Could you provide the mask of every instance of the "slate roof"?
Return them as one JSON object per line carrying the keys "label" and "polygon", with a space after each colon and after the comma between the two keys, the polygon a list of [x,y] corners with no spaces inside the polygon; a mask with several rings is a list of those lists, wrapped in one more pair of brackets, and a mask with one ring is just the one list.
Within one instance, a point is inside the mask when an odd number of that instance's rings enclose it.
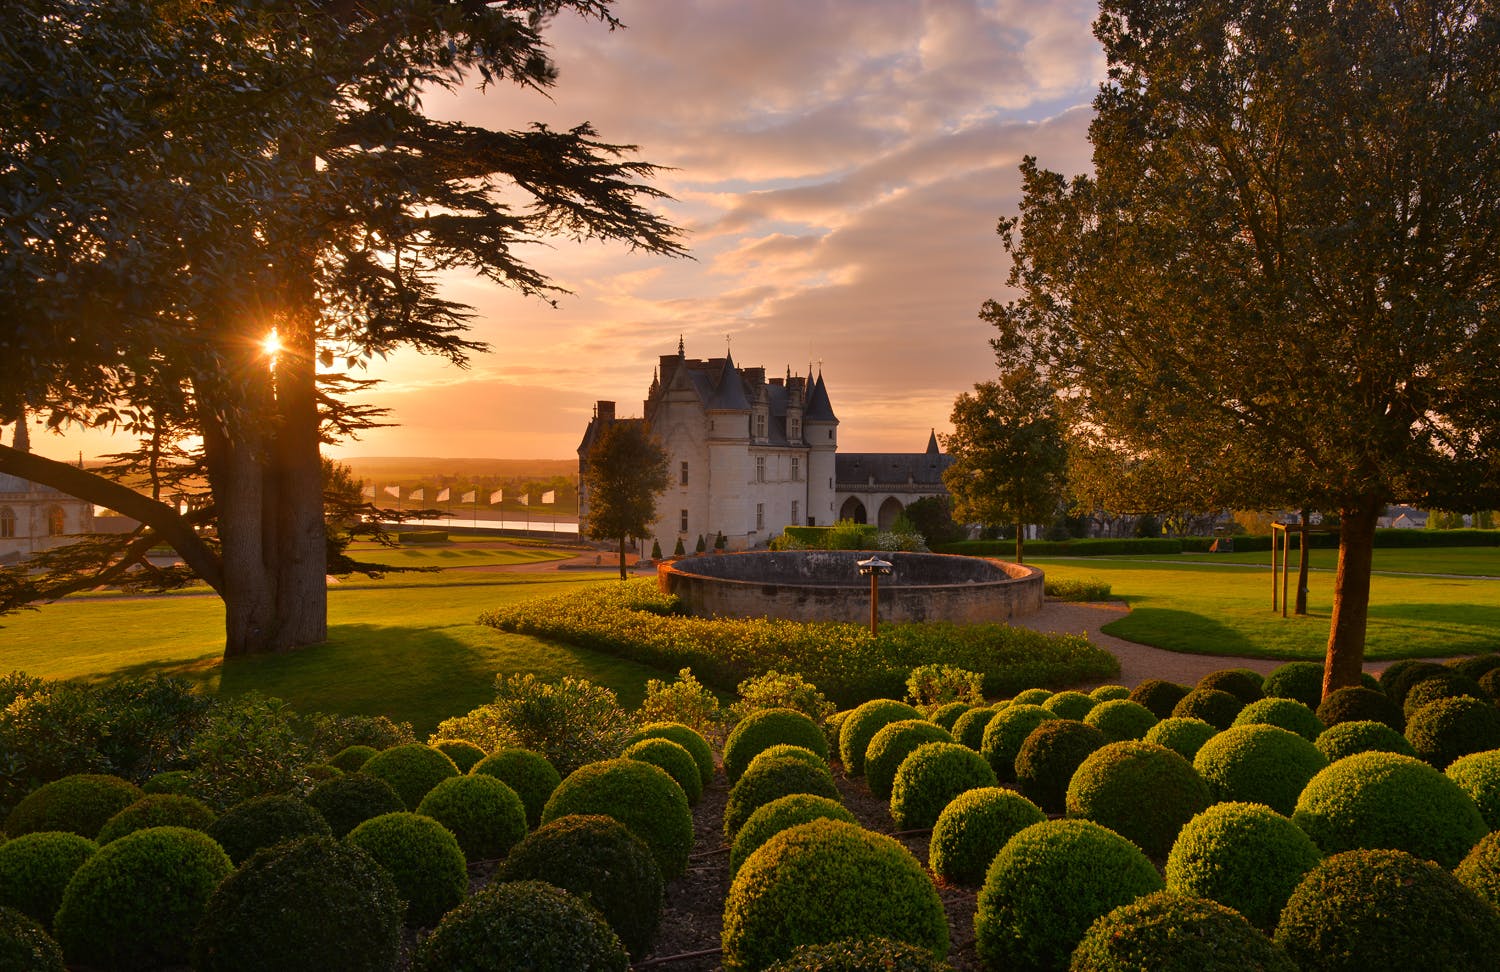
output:
{"label": "slate roof", "polygon": [[920,453],[841,453],[835,456],[835,484],[854,487],[867,486],[872,475],[877,485],[914,485],[942,486],[942,472],[954,461],[951,456],[928,452]]}

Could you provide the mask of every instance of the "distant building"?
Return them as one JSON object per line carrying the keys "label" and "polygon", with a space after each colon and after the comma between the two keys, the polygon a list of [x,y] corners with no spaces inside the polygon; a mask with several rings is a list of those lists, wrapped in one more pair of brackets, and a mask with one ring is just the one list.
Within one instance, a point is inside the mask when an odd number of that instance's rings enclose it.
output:
{"label": "distant building", "polygon": [[[70,535],[93,532],[93,505],[65,494],[51,487],[31,482],[11,475],[0,473],[0,563],[16,563],[39,551],[68,542]],[[14,449],[29,453],[29,438],[25,413],[17,421],[14,436]]]}
{"label": "distant building", "polygon": [[[823,377],[785,375],[768,379],[764,367],[740,368],[731,358],[688,359],[681,340],[676,355],[662,355],[638,420],[617,417],[614,401],[599,401],[578,449],[581,482],[589,449],[603,427],[617,421],[645,421],[661,441],[669,456],[670,486],[658,499],[657,518],[650,533],[667,555],[680,539],[690,553],[701,535],[709,546],[721,532],[730,551],[762,545],[789,525],[829,525],[841,517],[888,527],[909,502],[924,496],[945,494],[940,475],[951,459],[940,454],[933,434],[925,454],[837,454],[838,425]],[[580,521],[587,522],[588,496],[580,487]]]}

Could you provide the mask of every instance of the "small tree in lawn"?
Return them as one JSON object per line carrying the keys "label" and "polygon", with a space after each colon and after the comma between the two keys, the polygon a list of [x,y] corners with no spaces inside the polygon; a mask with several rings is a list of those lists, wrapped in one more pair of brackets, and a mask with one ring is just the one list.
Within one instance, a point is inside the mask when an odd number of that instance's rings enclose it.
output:
{"label": "small tree in lawn", "polygon": [[627,537],[644,536],[655,517],[656,499],[668,486],[668,456],[658,440],[643,421],[618,421],[607,425],[589,449],[583,479],[589,500],[587,535],[594,539],[618,539],[621,580],[626,578],[625,546]]}
{"label": "small tree in lawn", "polygon": [[973,394],[964,393],[956,400],[951,418],[955,431],[943,440],[953,462],[942,477],[954,499],[955,516],[961,520],[989,524],[1013,523],[1016,527],[1016,562],[1023,562],[1024,523],[1053,519],[1064,492],[1067,461],[1066,441],[1053,389],[1028,367],[1004,371],[999,380],[977,384]]}

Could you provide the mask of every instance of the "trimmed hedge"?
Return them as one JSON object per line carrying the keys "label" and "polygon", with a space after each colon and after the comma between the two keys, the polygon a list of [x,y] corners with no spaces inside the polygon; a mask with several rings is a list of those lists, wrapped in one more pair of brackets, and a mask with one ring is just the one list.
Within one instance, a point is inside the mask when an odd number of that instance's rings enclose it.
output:
{"label": "trimmed hedge", "polygon": [[977,887],[982,883],[990,863],[1012,836],[1029,826],[1046,820],[1046,814],[1033,803],[1013,790],[993,787],[970,790],[954,798],[939,814],[929,842],[929,865],[933,872],[946,881],[968,887]]}
{"label": "trimmed hedge", "polygon": [[1266,931],[1273,929],[1288,898],[1309,870],[1324,857],[1307,833],[1286,817],[1259,803],[1228,802],[1212,805],[1185,824],[1167,858],[1164,874],[1168,890],[1211,899],[1240,912],[1254,925]]}
{"label": "trimmed hedge", "polygon": [[116,776],[105,774],[74,774],[45,784],[29,794],[10,811],[5,824],[5,832],[12,837],[34,832],[68,831],[93,840],[109,818],[146,795],[138,786]]}
{"label": "trimmed hedge", "polygon": [[1142,969],[1164,972],[1299,972],[1284,950],[1251,925],[1241,914],[1212,900],[1165,891],[1151,894],[1117,908],[1093,922],[1073,953],[1069,972],[1135,972]]}
{"label": "trimmed hedge", "polygon": [[526,813],[522,800],[508,785],[491,776],[480,774],[445,779],[427,793],[417,808],[417,813],[435,820],[452,833],[463,853],[466,863],[503,858],[528,831]]}
{"label": "trimmed hedge", "polygon": [[729,871],[731,881],[748,857],[774,835],[791,827],[819,819],[841,820],[853,824],[859,824],[853,813],[834,799],[813,794],[797,793],[777,798],[757,808],[739,829],[731,845]]}
{"label": "trimmed hedge", "polygon": [[1006,782],[1016,782],[1015,759],[1027,737],[1043,722],[1057,718],[1054,714],[1038,705],[1022,703],[1013,703],[1004,709],[986,726],[979,751],[989,762],[999,780]]}
{"label": "trimmed hedge", "polygon": [[1128,687],[1116,684],[1098,686],[1087,694],[1099,702],[1129,699],[1131,691]]}
{"label": "trimmed hedge", "polygon": [[570,893],[538,880],[491,884],[449,913],[418,949],[413,967],[416,972],[512,972],[523,969],[551,972],[627,972],[630,957],[624,945],[599,912]]}
{"label": "trimmed hedge", "polygon": [[1445,775],[1456,783],[1474,802],[1490,831],[1500,830],[1500,748],[1487,751],[1469,754],[1457,759],[1446,768]]}
{"label": "trimmed hedge", "polygon": [[418,743],[409,743],[387,749],[370,758],[361,768],[362,773],[387,782],[402,800],[407,810],[414,810],[428,792],[444,779],[460,775],[458,768],[450,758],[437,749]]}
{"label": "trimmed hedge", "polygon": [[673,722],[658,722],[645,725],[638,729],[627,738],[626,745],[653,738],[664,738],[683,746],[693,757],[698,768],[702,788],[706,788],[712,783],[715,767],[714,751],[703,735],[685,724]]}
{"label": "trimmed hedge", "polygon": [[1489,834],[1474,846],[1454,871],[1455,877],[1491,904],[1500,909],[1500,830]]}
{"label": "trimmed hedge", "polygon": [[1040,705],[1060,718],[1081,721],[1097,704],[1097,700],[1084,693],[1071,690],[1064,690],[1053,694]]}
{"label": "trimmed hedge", "polygon": [[1400,707],[1394,700],[1378,691],[1363,686],[1351,687],[1340,688],[1329,694],[1316,709],[1316,717],[1327,727],[1350,721],[1376,721],[1384,723],[1399,732],[1403,730],[1405,720]]}
{"label": "trimmed hedge", "polygon": [[413,812],[398,812],[383,815],[361,823],[348,834],[347,841],[367,853],[390,875],[399,895],[407,904],[405,923],[412,927],[429,927],[466,897],[468,887],[467,863],[455,836],[435,819]]}
{"label": "trimmed hedge", "polygon": [[214,811],[203,802],[191,796],[176,794],[147,794],[139,800],[115,814],[100,829],[95,841],[102,846],[135,831],[160,826],[178,826],[205,832],[217,817]]}
{"label": "trimmed hedge", "polygon": [[1198,681],[1196,688],[1226,691],[1235,696],[1247,705],[1264,697],[1263,684],[1263,676],[1253,670],[1242,668],[1216,670],[1205,675]]}
{"label": "trimmed hedge", "polygon": [[342,838],[362,822],[389,813],[406,810],[400,795],[384,780],[358,772],[320,782],[308,793],[307,802],[325,819],[334,837]]}
{"label": "trimmed hedge", "polygon": [[1323,664],[1310,661],[1293,661],[1282,664],[1267,674],[1262,684],[1262,689],[1266,697],[1292,698],[1315,710],[1322,701]]}
{"label": "trimmed hedge", "polygon": [[[1050,541],[1034,540],[1025,542],[1024,551],[1035,556],[1114,556],[1128,554],[1179,554],[1183,552],[1183,541],[1178,539],[1144,538],[1087,538],[1063,541]],[[1003,557],[1015,554],[1015,540],[965,540],[933,547],[935,552],[985,557]]]}
{"label": "trimmed hedge", "polygon": [[1404,717],[1409,721],[1418,710],[1431,703],[1443,699],[1462,697],[1469,697],[1489,703],[1490,699],[1475,680],[1445,666],[1445,672],[1431,675],[1421,679],[1410,686],[1403,700],[1402,707]]}
{"label": "trimmed hedge", "polygon": [[1043,721],[1024,740],[1014,761],[1015,774],[1021,793],[1051,814],[1061,814],[1064,810],[1067,790],[1074,773],[1086,758],[1110,742],[1100,729],[1080,721],[1060,718]]}
{"label": "trimmed hedge", "polygon": [[321,814],[306,802],[285,794],[272,794],[246,800],[232,807],[211,824],[206,832],[221,845],[237,868],[258,850],[288,840],[317,836],[331,836],[331,829]]}
{"label": "trimmed hedge", "polygon": [[99,846],[93,841],[70,832],[45,831],[24,835],[0,845],[0,906],[14,909],[50,928],[66,887],[76,870],[99,851]]}
{"label": "trimmed hedge", "polygon": [[[560,774],[544,756],[529,750],[515,748],[496,751],[470,769],[470,775],[488,775],[500,780],[516,792],[525,807],[529,827],[534,828],[540,824],[543,808],[562,780]],[[676,738],[675,734],[664,738]]]}
{"label": "trimmed hedge", "polygon": [[942,811],[954,798],[969,790],[996,786],[998,782],[992,768],[983,757],[957,742],[931,742],[918,747],[899,766],[893,783],[890,804],[890,813],[898,828],[904,830],[932,827]]}
{"label": "trimmed hedge", "polygon": [[468,774],[472,767],[486,757],[486,751],[470,741],[461,739],[443,739],[431,743],[431,747],[446,755],[454,763],[460,774]]}
{"label": "trimmed hedge", "polygon": [[663,738],[653,738],[638,741],[627,746],[621,754],[622,758],[635,759],[653,764],[667,772],[682,788],[690,806],[696,805],[701,797],[703,787],[697,762],[688,750],[674,741]]}
{"label": "trimmed hedge", "polygon": [[1191,762],[1201,747],[1220,730],[1201,719],[1186,717],[1169,717],[1157,723],[1143,737],[1144,741],[1164,746],[1177,752]]}
{"label": "trimmed hedge", "polygon": [[952,966],[934,957],[930,950],[885,937],[840,940],[825,944],[798,946],[789,957],[769,966],[766,972],[896,972],[951,972]]}
{"label": "trimmed hedge", "polygon": [[841,795],[827,767],[816,767],[803,758],[787,755],[760,760],[730,789],[724,812],[724,834],[731,842],[749,818],[757,809],[778,798],[798,793],[810,794],[840,801]]}
{"label": "trimmed hedge", "polygon": [[1371,720],[1357,720],[1338,723],[1327,728],[1314,742],[1317,747],[1331,763],[1360,752],[1386,751],[1414,757],[1416,753],[1407,739],[1398,731],[1385,723]]}
{"label": "trimmed hedge", "polygon": [[770,746],[780,744],[796,745],[809,750],[826,759],[828,755],[827,739],[820,727],[808,716],[799,710],[788,708],[769,708],[754,711],[738,722],[725,741],[723,752],[723,764],[727,780],[731,785],[738,780],[754,757]]}
{"label": "trimmed hedge", "polygon": [[358,772],[368,760],[378,754],[379,750],[371,746],[359,744],[355,744],[345,748],[329,759],[328,763],[346,773],[353,773]]}
{"label": "trimmed hedge", "polygon": [[1182,698],[1172,710],[1172,717],[1201,719],[1221,730],[1229,728],[1247,703],[1232,693],[1220,689],[1206,688],[1195,688]]}
{"label": "trimmed hedge", "polygon": [[952,733],[954,725],[961,716],[975,707],[971,702],[953,701],[940,706],[933,710],[928,717],[931,721]]}
{"label": "trimmed hedge", "polygon": [[1199,750],[1192,765],[1207,784],[1214,802],[1236,801],[1262,803],[1283,814],[1291,814],[1303,789],[1314,776],[1328,765],[1326,757],[1310,742],[1293,732],[1272,725],[1253,724],[1233,727],[1209,739]]}
{"label": "trimmed hedge", "polygon": [[920,746],[936,742],[953,742],[952,736],[938,725],[924,720],[903,720],[883,727],[872,739],[866,751],[865,764],[866,782],[872,794],[878,798],[889,800],[897,770],[905,759]]}
{"label": "trimmed hedge", "polygon": [[863,776],[865,754],[870,742],[877,733],[888,724],[902,720],[921,719],[921,713],[909,704],[892,699],[873,699],[858,705],[841,723],[839,734],[840,757],[846,773],[851,776]]}
{"label": "trimmed hedge", "polygon": [[1261,724],[1274,726],[1293,732],[1309,741],[1316,740],[1326,727],[1317,719],[1313,709],[1298,701],[1279,697],[1266,697],[1247,705],[1239,714],[1232,725],[1237,726]]}
{"label": "trimmed hedge", "polygon": [[1127,698],[1119,698],[1100,702],[1084,716],[1083,722],[1100,730],[1108,741],[1114,742],[1130,739],[1142,739],[1159,720],[1148,708]]}
{"label": "trimmed hedge", "polygon": [[1211,803],[1209,788],[1191,764],[1175,751],[1145,741],[1127,741],[1108,744],[1086,758],[1075,773],[1065,795],[1067,816],[1082,818],[1105,826],[1135,843],[1152,857],[1165,857],[1184,824]]}
{"label": "trimmed hedge", "polygon": [[571,773],[555,790],[543,810],[542,823],[548,823],[561,817],[574,814],[603,814],[617,819],[650,847],[664,878],[669,881],[685,873],[694,838],[692,814],[682,790],[666,772],[652,765],[633,760],[615,759],[587,764]]}
{"label": "trimmed hedge", "polygon": [[976,752],[981,748],[984,731],[1001,709],[994,706],[980,706],[972,709],[960,716],[955,722],[950,732],[959,743]]}
{"label": "trimmed hedge", "polygon": [[1140,682],[1130,693],[1129,699],[1144,706],[1160,719],[1166,719],[1172,717],[1175,706],[1193,690],[1188,686],[1160,679],[1147,679]]}
{"label": "trimmed hedge", "polygon": [[40,924],[30,917],[12,908],[0,906],[0,968],[20,972],[65,972],[63,952]]}
{"label": "trimmed hedge", "polygon": [[[1500,712],[1492,701],[1465,696],[1440,698],[1410,713],[1405,734],[1419,757],[1442,771],[1462,756],[1500,748]],[[1415,689],[1408,697],[1408,702],[1418,697]],[[1434,683],[1430,680],[1422,685],[1429,685]]]}

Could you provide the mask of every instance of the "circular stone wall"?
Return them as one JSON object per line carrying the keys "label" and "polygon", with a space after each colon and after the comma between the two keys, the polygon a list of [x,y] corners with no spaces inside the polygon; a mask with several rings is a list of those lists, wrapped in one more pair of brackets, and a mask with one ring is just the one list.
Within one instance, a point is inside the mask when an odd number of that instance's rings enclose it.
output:
{"label": "circular stone wall", "polygon": [[[760,551],[717,555],[702,555],[665,562],[657,567],[660,590],[679,597],[690,614],[711,617],[771,617],[802,621],[844,621],[862,623],[869,621],[869,578],[858,574],[857,562],[873,556],[871,551]],[[881,621],[949,621],[959,623],[999,621],[1040,611],[1044,597],[1044,578],[1040,569],[982,558],[925,553],[881,552],[880,556],[893,564],[893,574],[880,578],[879,611]]]}

